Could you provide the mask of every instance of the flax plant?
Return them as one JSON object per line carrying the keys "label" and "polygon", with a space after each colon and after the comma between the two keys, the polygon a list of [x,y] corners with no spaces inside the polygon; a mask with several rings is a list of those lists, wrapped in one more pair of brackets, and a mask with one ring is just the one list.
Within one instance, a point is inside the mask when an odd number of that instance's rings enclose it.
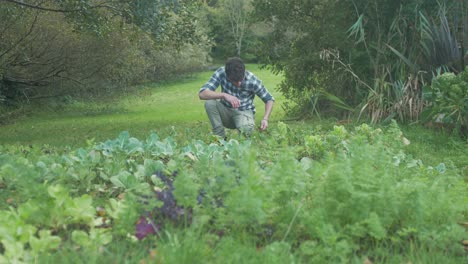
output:
{"label": "flax plant", "polygon": [[[368,95],[361,105],[360,114],[366,113],[373,123],[379,122],[396,118],[403,121],[417,121],[425,105],[422,95],[422,89],[430,82],[432,77],[436,72],[453,71],[458,72],[463,65],[459,65],[462,47],[456,37],[456,29],[449,22],[448,8],[444,3],[440,2],[435,13],[429,14],[417,9],[413,17],[407,15],[407,11],[402,6],[386,29],[383,18],[374,18],[377,26],[371,26],[366,20],[367,10],[361,12],[355,4],[358,20],[348,29],[349,37],[355,37],[355,45],[363,45],[367,55],[373,71],[373,78],[358,82],[360,86],[365,82],[364,88],[368,88]],[[467,27],[462,22],[462,30]],[[378,4],[374,3],[377,11]],[[353,71],[349,67],[346,71]],[[358,75],[352,74],[355,79]],[[410,31],[406,28],[414,28]]]}

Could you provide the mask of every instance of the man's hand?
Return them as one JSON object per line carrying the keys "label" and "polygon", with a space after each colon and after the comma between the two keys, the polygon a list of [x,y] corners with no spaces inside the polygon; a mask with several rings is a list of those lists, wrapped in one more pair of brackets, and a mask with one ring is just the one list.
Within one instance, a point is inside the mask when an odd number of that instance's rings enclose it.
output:
{"label": "man's hand", "polygon": [[260,128],[260,130],[263,131],[267,129],[268,127],[268,120],[264,119],[261,121]]}
{"label": "man's hand", "polygon": [[265,103],[265,113],[261,122],[260,126],[260,130],[263,131],[267,129],[268,127],[268,122],[270,115],[272,111],[274,101],[270,100]]}
{"label": "man's hand", "polygon": [[240,100],[234,96],[230,95],[231,94],[224,93],[224,99],[230,103],[232,107],[236,109],[237,108],[240,106]]}

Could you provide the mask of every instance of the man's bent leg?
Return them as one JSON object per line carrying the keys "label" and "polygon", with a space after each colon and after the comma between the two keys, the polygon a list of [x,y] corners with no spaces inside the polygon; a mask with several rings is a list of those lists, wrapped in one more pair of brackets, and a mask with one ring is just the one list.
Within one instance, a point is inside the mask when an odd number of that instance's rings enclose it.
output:
{"label": "man's bent leg", "polygon": [[205,103],[205,109],[212,126],[212,127],[213,134],[220,136],[223,138],[225,137],[225,130],[222,122],[221,115],[221,114],[218,107],[218,101],[216,100],[207,100]]}
{"label": "man's bent leg", "polygon": [[234,121],[235,123],[236,128],[242,133],[248,136],[251,134],[254,129],[255,125],[255,120],[253,111],[249,110],[244,110],[246,111],[235,111]]}
{"label": "man's bent leg", "polygon": [[207,100],[205,103],[205,109],[207,113],[212,126],[213,132],[214,134],[225,138],[225,127],[232,129],[236,128],[236,126],[233,118],[233,114],[234,110],[229,108],[224,105],[218,100]]}

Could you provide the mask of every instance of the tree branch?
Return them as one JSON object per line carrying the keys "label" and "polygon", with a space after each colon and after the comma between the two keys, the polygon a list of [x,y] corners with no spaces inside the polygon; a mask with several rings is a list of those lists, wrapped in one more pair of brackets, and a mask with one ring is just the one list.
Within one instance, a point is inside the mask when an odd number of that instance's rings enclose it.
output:
{"label": "tree branch", "polygon": [[[34,19],[28,32],[24,35],[13,45],[9,48],[5,50],[1,55],[0,53],[0,58],[2,57],[9,52],[23,41],[32,33],[35,25],[37,21],[38,16],[37,14],[34,18]],[[0,0],[1,1],[6,1],[4,0]]]}
{"label": "tree branch", "polygon": [[[81,9],[61,9],[44,7],[40,5],[36,5],[14,0],[0,0],[0,2],[7,2],[25,7],[44,11],[62,13],[70,13],[84,11]],[[106,4],[109,2],[103,2],[96,5],[92,5],[88,6],[88,9],[106,8],[114,10],[116,10],[116,8]]]}

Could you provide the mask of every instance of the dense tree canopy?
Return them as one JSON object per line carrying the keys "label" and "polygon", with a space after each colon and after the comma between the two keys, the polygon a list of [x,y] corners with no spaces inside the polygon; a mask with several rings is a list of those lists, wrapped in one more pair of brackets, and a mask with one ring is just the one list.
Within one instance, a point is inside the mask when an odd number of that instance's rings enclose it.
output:
{"label": "dense tree canopy", "polygon": [[207,59],[208,43],[200,26],[196,15],[197,5],[195,1],[103,0],[61,1],[50,0],[46,1],[33,0],[29,1],[0,0],[0,15],[2,22],[0,26],[0,98],[7,101],[37,98],[48,96],[69,94],[73,91],[77,92],[85,90],[102,92],[115,85],[127,85],[149,80],[157,80],[169,76],[171,72],[182,72],[191,68],[199,68]]}
{"label": "dense tree canopy", "polygon": [[[162,39],[167,38],[164,35],[177,33],[169,31],[179,31],[179,34],[187,38],[192,38],[195,32],[195,28],[192,22],[194,17],[190,11],[196,2],[188,1],[163,0],[159,1],[143,0],[83,0],[79,1],[67,0],[50,0],[46,1],[38,0],[23,1],[13,0],[0,0],[0,2],[5,2],[4,8],[11,10],[13,8],[21,8],[22,11],[29,9],[46,12],[61,13],[68,19],[68,22],[74,24],[75,28],[79,30],[89,30],[101,34],[110,27],[118,19],[123,23],[136,25],[150,33],[155,37]],[[179,15],[176,23],[171,20],[174,14]],[[182,39],[175,39],[174,44]]]}

